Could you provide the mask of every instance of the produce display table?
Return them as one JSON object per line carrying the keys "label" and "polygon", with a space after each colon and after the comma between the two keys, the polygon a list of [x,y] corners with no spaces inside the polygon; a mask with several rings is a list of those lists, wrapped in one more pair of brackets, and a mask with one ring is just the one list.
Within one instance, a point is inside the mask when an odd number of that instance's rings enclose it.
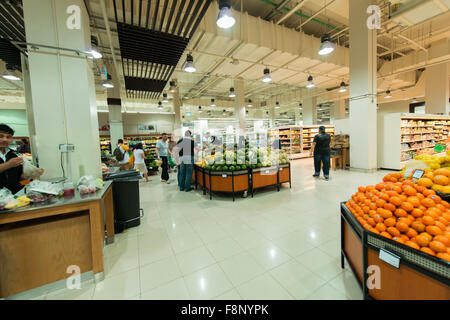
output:
{"label": "produce display table", "polygon": [[73,270],[68,273],[68,266],[78,266],[81,273],[92,271],[96,280],[102,279],[104,275],[103,248],[105,240],[105,223],[106,227],[107,242],[112,242],[114,238],[114,214],[112,188],[112,182],[106,181],[103,189],[92,194],[80,195],[77,190],[71,197],[57,198],[44,203],[35,204],[12,211],[0,211],[0,299],[64,279],[72,275]]}
{"label": "produce display table", "polygon": [[291,188],[290,164],[285,164],[268,168],[263,168],[234,171],[213,171],[197,166],[194,167],[193,179],[195,183],[195,187],[197,190],[199,184],[203,189],[203,194],[206,195],[206,191],[209,190],[210,199],[212,199],[212,192],[220,192],[231,193],[234,201],[236,193],[246,192],[251,192],[253,198],[254,190],[270,186],[276,186],[278,191],[280,190],[280,185],[283,183],[289,183]]}
{"label": "produce display table", "polygon": [[[364,299],[389,300],[450,300],[450,263],[417,250],[364,229],[348,209],[343,201],[341,205],[341,267],[344,268],[344,260],[346,260],[363,291]],[[379,288],[368,288],[367,279],[376,275],[370,266],[375,266],[379,268]],[[392,260],[384,258],[380,260],[380,251]],[[399,261],[398,268],[386,262],[388,260],[395,264]]]}

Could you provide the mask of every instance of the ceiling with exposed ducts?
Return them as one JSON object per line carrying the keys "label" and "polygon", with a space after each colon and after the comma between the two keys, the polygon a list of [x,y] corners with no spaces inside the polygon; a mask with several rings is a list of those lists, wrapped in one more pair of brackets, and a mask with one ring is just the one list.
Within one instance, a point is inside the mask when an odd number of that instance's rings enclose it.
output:
{"label": "ceiling with exposed ducts", "polygon": [[[183,105],[186,110],[194,110],[201,104],[208,112],[210,99],[215,98],[221,105],[217,107],[221,115],[224,108],[231,110],[233,103],[228,94],[236,79],[244,79],[246,100],[251,99],[253,109],[265,109],[276,101],[280,102],[279,114],[288,117],[304,98],[314,96],[326,107],[330,101],[348,98],[348,92],[344,94],[338,92],[340,82],[349,83],[349,0],[230,0],[236,23],[231,30],[219,30],[215,23],[218,12],[218,1],[211,0],[104,0],[106,10],[102,11],[101,0],[84,0],[90,17],[91,32],[98,40],[104,64],[117,78],[125,105],[130,110],[139,108],[157,111],[157,104],[162,93],[168,93],[170,101],[169,82],[174,80],[178,84]],[[450,37],[450,0],[379,0],[378,4],[382,11],[382,28],[378,33],[377,45],[379,77],[378,82],[379,92],[411,89],[416,85],[426,63],[448,61],[450,53],[440,49]],[[0,1],[0,35],[1,39],[24,41],[23,18],[20,1],[16,0]],[[317,55],[321,36],[328,33],[337,44],[336,50],[327,57]],[[0,79],[0,95],[15,97],[20,96],[20,89]],[[105,102],[107,95],[98,68],[94,68],[98,101]],[[183,69],[188,53],[192,55],[196,69],[195,73],[187,73]],[[269,68],[273,81],[264,84],[261,80],[265,68]],[[309,75],[313,77],[316,89],[305,89]],[[0,60],[7,61],[8,53],[0,48]],[[421,53],[425,53],[435,60],[420,61]],[[171,103],[167,103],[162,111],[171,111]]]}

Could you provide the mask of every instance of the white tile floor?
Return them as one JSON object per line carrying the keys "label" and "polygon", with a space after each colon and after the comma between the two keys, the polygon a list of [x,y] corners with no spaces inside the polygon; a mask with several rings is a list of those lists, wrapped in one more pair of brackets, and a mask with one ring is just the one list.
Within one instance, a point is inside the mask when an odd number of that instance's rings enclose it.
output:
{"label": "white tile floor", "polygon": [[105,247],[105,280],[97,284],[85,284],[81,290],[43,295],[47,299],[362,299],[361,290],[348,268],[342,270],[340,266],[340,216],[339,203],[349,198],[359,185],[365,185],[377,183],[385,173],[379,172],[373,174],[345,171],[332,171],[330,181],[313,179],[312,159],[292,161],[292,189],[287,185],[279,192],[271,188],[257,192],[254,198],[239,198],[233,203],[231,197],[214,196],[212,201],[199,190],[188,193],[177,191],[176,175],[172,173],[172,184],[161,184],[158,177],[153,177],[153,182],[141,184],[141,206],[145,212],[141,225],[116,236],[115,243]]}

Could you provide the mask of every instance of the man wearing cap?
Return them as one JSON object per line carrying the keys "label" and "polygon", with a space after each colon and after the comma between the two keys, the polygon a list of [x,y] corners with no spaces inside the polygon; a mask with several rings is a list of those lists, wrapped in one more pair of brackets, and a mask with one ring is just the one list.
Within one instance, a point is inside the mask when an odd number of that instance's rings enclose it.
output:
{"label": "man wearing cap", "polygon": [[315,136],[312,145],[311,154],[314,154],[314,164],[315,172],[313,177],[320,177],[321,166],[323,163],[323,169],[324,177],[327,181],[329,179],[330,157],[330,146],[331,136],[325,132],[325,127],[320,125],[319,130],[319,134]]}

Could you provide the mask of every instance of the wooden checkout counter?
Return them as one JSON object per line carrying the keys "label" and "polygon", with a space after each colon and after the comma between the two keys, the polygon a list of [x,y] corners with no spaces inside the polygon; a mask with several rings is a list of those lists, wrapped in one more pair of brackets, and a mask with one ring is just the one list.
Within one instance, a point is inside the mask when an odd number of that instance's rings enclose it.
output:
{"label": "wooden checkout counter", "polygon": [[71,197],[60,197],[45,203],[35,204],[12,211],[0,212],[0,299],[67,278],[73,273],[67,273],[68,267],[74,265],[79,267],[81,274],[92,271],[96,281],[104,279],[103,248],[104,242],[109,243],[114,241],[114,217],[112,187],[112,181],[106,181],[102,190],[88,195],[80,195],[77,190]]}

